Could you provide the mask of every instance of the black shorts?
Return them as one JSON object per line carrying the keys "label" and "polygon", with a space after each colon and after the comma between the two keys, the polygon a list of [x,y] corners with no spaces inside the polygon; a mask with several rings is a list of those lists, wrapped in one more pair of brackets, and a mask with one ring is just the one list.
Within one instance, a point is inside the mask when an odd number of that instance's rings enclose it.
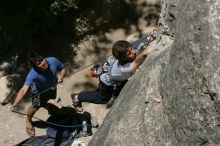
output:
{"label": "black shorts", "polygon": [[51,89],[41,94],[37,93],[39,94],[33,94],[32,97],[32,103],[33,107],[39,108],[40,107],[45,107],[47,106],[47,102],[51,99],[55,99],[56,97],[56,89],[53,90]]}

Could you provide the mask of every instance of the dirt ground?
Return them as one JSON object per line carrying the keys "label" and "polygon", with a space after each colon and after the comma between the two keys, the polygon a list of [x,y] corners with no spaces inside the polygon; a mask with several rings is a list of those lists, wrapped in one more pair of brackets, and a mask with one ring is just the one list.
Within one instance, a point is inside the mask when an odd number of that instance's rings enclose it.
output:
{"label": "dirt ground", "polygon": [[[49,101],[60,107],[63,106],[68,106],[72,104],[70,96],[71,93],[77,93],[84,90],[93,90],[97,87],[98,79],[89,77],[87,76],[87,72],[89,68],[86,68],[77,72],[76,73],[77,69],[70,72],[68,77],[65,78],[62,84],[58,84],[57,89],[57,99]],[[25,130],[25,126],[26,116],[8,111],[8,105],[4,106],[0,105],[0,146],[11,146],[16,144],[28,138],[29,138]],[[80,67],[84,67],[88,65],[93,63],[97,58],[101,58],[103,59],[111,53],[112,42],[119,40],[135,40],[135,36],[137,36],[140,30],[136,30],[130,31],[130,34],[126,33],[129,31],[119,28],[106,33],[105,34],[107,38],[112,41],[108,44],[102,44],[102,42],[95,42],[100,44],[98,46],[104,46],[108,49],[99,50],[98,57],[97,55],[95,48],[91,46],[91,40],[85,39],[79,46],[80,48],[77,57],[73,59],[80,64]],[[107,108],[106,105],[100,105],[89,103],[83,103],[84,111],[89,112],[92,116],[96,118],[97,121],[100,125],[110,108]],[[155,27],[155,23],[151,26],[146,27],[146,22],[145,15],[143,15],[139,22],[140,24],[141,32],[145,34],[151,32]],[[34,116],[46,121],[49,116],[47,110],[41,108]],[[39,126],[35,128],[36,136],[45,135],[46,133],[45,128]],[[30,101],[26,102],[21,102],[19,105],[19,112],[26,113],[26,108]],[[91,138],[91,136],[80,138],[86,145]],[[93,40],[98,40],[98,36],[93,36]],[[57,102],[59,98],[61,100],[58,104]],[[40,120],[34,119],[32,121],[38,121]],[[93,133],[97,130],[93,129]],[[71,72],[76,72],[74,74]]]}

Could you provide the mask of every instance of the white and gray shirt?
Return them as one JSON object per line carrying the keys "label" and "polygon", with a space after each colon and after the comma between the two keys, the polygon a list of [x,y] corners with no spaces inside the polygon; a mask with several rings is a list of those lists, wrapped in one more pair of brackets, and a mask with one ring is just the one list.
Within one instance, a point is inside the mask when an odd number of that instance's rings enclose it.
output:
{"label": "white and gray shirt", "polygon": [[120,65],[117,59],[116,59],[112,57],[108,59],[109,67],[109,71],[105,73],[104,73],[100,76],[100,80],[107,85],[112,86],[117,82],[124,81],[131,77],[131,76],[136,72],[132,70],[130,66],[131,64],[131,62],[127,63],[123,65]]}

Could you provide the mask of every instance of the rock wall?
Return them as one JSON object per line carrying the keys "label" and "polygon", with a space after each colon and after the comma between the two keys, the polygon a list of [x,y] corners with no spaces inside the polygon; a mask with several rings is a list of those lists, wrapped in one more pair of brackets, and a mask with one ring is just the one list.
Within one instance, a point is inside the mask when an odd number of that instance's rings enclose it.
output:
{"label": "rock wall", "polygon": [[141,68],[129,81],[124,88],[100,127],[89,144],[89,146],[184,146],[215,146],[220,145],[220,122],[220,95],[220,43],[219,39],[220,33],[220,2],[216,0],[187,0],[183,1],[177,0],[162,0],[162,11],[160,21],[158,25],[157,47],[159,50],[148,57],[145,61]]}

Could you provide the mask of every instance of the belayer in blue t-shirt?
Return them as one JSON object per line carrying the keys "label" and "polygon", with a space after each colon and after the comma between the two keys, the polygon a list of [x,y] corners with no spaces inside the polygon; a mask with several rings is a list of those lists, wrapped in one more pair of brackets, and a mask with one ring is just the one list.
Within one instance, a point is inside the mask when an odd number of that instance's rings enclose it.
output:
{"label": "belayer in blue t-shirt", "polygon": [[32,67],[27,76],[23,86],[22,87],[19,91],[12,106],[10,108],[11,111],[13,111],[15,107],[21,100],[27,92],[29,88],[31,88],[32,94],[32,104],[28,106],[27,111],[26,130],[27,134],[31,137],[35,136],[35,131],[34,127],[32,123],[32,118],[36,112],[41,107],[48,109],[51,104],[47,103],[49,99],[55,99],[56,97],[56,86],[55,88],[57,82],[58,83],[62,82],[67,70],[63,63],[60,62],[57,58],[53,57],[44,58],[40,56],[35,53],[30,59],[30,60]]}

